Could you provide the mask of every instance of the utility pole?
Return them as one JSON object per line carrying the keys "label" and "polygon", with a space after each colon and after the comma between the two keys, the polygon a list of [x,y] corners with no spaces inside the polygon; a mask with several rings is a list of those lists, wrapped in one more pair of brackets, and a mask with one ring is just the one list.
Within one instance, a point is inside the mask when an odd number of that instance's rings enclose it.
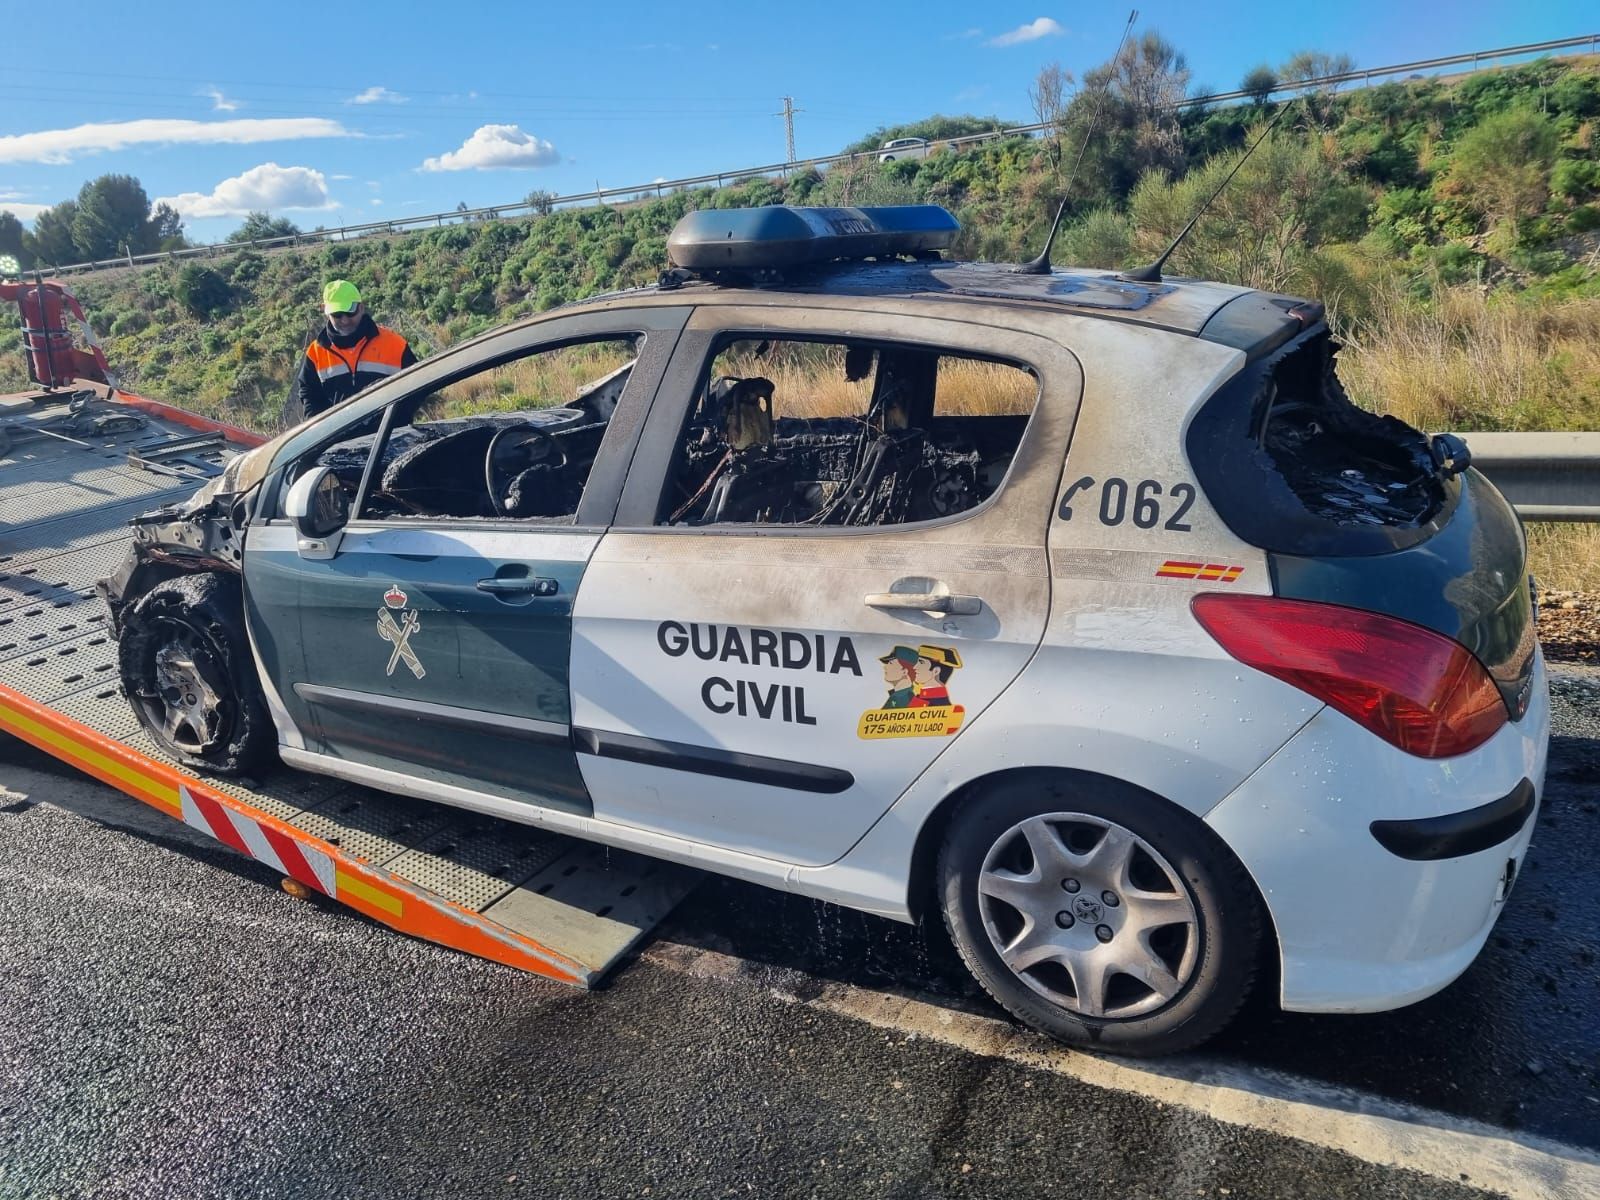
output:
{"label": "utility pole", "polygon": [[796,153],[794,131],[794,115],[805,110],[795,108],[793,104],[793,98],[789,96],[783,97],[784,111],[772,115],[784,117],[786,126],[786,142],[787,152],[786,163],[793,163],[796,159]]}

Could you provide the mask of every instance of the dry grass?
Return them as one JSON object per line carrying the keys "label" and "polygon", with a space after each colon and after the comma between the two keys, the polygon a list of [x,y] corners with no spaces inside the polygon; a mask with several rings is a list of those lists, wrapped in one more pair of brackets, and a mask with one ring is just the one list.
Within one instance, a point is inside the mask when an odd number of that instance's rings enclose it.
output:
{"label": "dry grass", "polygon": [[1600,525],[1567,523],[1539,523],[1529,525],[1530,569],[1543,589],[1565,591],[1600,591]]}
{"label": "dry grass", "polygon": [[1536,304],[1486,296],[1471,287],[1445,290],[1427,307],[1394,290],[1378,294],[1370,317],[1348,333],[1347,348],[1340,358],[1340,375],[1355,400],[1374,411],[1391,414],[1425,430],[1583,430],[1600,428],[1600,299],[1580,299]]}
{"label": "dry grass", "polygon": [[581,344],[538,354],[480,373],[438,390],[427,409],[427,420],[481,413],[523,411],[569,404],[582,388],[606,376],[635,357],[631,342],[619,340]]}
{"label": "dry grass", "polygon": [[[810,419],[864,415],[870,402],[873,376],[856,382],[845,378],[843,347],[835,344],[777,343],[764,355],[755,355],[753,343],[739,342],[718,358],[713,368],[714,376],[765,377],[774,383],[775,416]],[[942,355],[939,362],[935,395],[936,416],[1027,415],[1033,411],[1039,388],[1033,375],[1008,365]]]}

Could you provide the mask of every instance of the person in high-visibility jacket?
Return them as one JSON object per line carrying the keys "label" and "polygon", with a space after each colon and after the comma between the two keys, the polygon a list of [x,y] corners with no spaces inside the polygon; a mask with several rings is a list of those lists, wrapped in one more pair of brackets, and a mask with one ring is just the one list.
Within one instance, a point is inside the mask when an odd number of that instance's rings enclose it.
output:
{"label": "person in high-visibility jacket", "polygon": [[368,313],[356,285],[341,279],[328,282],[323,290],[323,309],[328,322],[308,346],[295,384],[303,418],[310,418],[336,405],[370,385],[393,374],[417,361],[405,338],[393,330],[377,325]]}

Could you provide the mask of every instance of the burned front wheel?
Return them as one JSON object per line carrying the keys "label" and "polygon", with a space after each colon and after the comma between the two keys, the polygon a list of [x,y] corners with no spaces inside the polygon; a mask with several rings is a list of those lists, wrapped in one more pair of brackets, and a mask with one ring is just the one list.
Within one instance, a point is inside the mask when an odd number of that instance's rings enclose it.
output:
{"label": "burned front wheel", "polygon": [[277,739],[264,703],[243,626],[242,594],[237,577],[205,573],[171,579],[153,587],[126,613],[119,641],[119,664],[124,690],[142,726],[168,754],[190,765],[221,773],[239,773],[257,766],[269,756]]}
{"label": "burned front wheel", "polygon": [[1029,772],[967,799],[948,829],[938,866],[946,923],[967,965],[993,998],[1026,1023],[1070,1043],[1127,1054],[1168,1054],[1197,1044],[1224,1027],[1244,1001],[1255,975],[1261,936],[1260,906],[1252,884],[1228,849],[1198,819],[1153,795],[1114,781]]}

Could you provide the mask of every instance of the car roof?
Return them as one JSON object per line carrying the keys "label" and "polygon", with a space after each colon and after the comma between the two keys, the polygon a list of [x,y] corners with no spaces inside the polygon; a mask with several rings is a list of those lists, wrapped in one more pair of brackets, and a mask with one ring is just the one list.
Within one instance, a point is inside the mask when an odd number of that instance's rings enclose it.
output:
{"label": "car roof", "polygon": [[685,272],[667,272],[663,284],[603,294],[565,307],[560,311],[577,311],[592,304],[610,307],[626,302],[721,303],[757,298],[764,304],[781,304],[784,297],[856,297],[877,299],[963,301],[1024,305],[1078,316],[1104,318],[1199,336],[1215,313],[1242,297],[1268,297],[1272,294],[1219,283],[1177,277],[1149,284],[1120,279],[1114,271],[1058,267],[1043,275],[1022,274],[1014,264],[940,261],[914,262],[838,262],[818,268],[791,269],[778,279],[757,284],[729,279],[708,279]]}

